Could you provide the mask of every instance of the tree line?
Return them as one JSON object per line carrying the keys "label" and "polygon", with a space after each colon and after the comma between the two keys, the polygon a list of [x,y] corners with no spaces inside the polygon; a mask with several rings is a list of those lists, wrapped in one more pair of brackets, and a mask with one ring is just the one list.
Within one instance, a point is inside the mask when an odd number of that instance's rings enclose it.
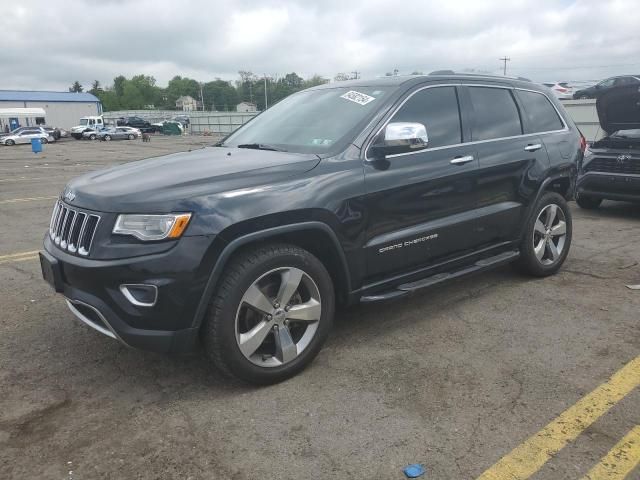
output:
{"label": "tree line", "polygon": [[[136,75],[130,78],[121,75],[114,77],[112,85],[104,86],[97,80],[93,81],[88,91],[99,98],[105,111],[151,109],[174,110],[177,99],[182,96],[190,96],[199,102],[199,110],[204,103],[204,110],[221,111],[231,111],[236,109],[236,105],[243,101],[255,103],[258,110],[263,110],[265,102],[265,85],[267,90],[267,103],[271,105],[291,94],[303,89],[329,82],[317,74],[305,80],[294,72],[278,77],[259,77],[249,71],[239,71],[239,79],[234,82],[226,81],[218,78],[212,81],[202,82],[186,77],[174,76],[165,88],[158,86],[154,77],[146,75]],[[69,89],[70,92],[82,92],[86,89],[79,81],[75,81]]]}

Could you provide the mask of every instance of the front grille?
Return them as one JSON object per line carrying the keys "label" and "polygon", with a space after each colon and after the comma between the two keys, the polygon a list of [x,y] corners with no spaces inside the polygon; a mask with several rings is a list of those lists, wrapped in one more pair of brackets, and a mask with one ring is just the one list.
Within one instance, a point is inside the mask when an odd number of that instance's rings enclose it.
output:
{"label": "front grille", "polygon": [[100,216],[88,213],[69,207],[59,200],[55,205],[51,219],[49,231],[49,235],[52,241],[61,249],[66,250],[70,253],[85,256],[89,255],[92,243],[100,218]]}
{"label": "front grille", "polygon": [[640,175],[640,159],[632,158],[619,161],[616,157],[610,158],[597,157],[585,166],[585,172],[601,172],[623,174],[635,174]]}

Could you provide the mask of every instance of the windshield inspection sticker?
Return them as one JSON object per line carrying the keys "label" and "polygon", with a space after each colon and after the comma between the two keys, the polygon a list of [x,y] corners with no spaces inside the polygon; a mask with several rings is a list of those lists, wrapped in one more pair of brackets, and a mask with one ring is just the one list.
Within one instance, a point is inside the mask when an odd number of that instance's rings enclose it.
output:
{"label": "windshield inspection sticker", "polygon": [[340,97],[361,105],[365,105],[376,99],[374,97],[355,91],[349,91],[344,94]]}

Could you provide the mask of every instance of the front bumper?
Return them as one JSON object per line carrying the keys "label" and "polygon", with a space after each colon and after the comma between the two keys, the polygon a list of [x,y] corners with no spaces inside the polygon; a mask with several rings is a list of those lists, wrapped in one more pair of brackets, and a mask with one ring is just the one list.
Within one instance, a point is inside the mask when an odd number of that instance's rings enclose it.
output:
{"label": "front bumper", "polygon": [[[43,276],[45,272],[47,262],[54,265],[52,276],[57,277],[55,281],[49,280],[56,290],[64,296],[72,313],[84,323],[110,337],[118,340],[131,347],[158,352],[185,352],[196,348],[199,329],[195,313],[202,296],[213,265],[210,249],[214,237],[206,236],[184,237],[171,249],[162,253],[115,260],[95,260],[66,253],[55,246],[47,235],[44,242]],[[157,288],[157,300],[153,305],[143,306],[134,304],[120,289],[122,284],[135,284],[152,285]]]}
{"label": "front bumper", "polygon": [[640,201],[640,175],[607,173],[605,172],[588,172],[579,176],[577,183],[577,194],[583,196],[594,197],[612,200],[629,201]]}

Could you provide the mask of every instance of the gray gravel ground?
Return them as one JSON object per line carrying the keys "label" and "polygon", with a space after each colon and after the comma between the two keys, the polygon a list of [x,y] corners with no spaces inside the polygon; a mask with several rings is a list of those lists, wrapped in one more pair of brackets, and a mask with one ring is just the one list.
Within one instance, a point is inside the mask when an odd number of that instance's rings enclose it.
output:
{"label": "gray gravel ground", "polygon": [[[0,147],[0,456],[0,479],[253,479],[350,478],[401,479],[403,465],[420,461],[427,469],[426,479],[472,479],[601,383],[624,364],[640,354],[640,292],[624,288],[627,283],[640,283],[640,207],[606,201],[601,209],[590,213],[573,206],[575,240],[563,271],[549,279],[530,279],[504,268],[421,293],[406,301],[353,308],[339,313],[333,335],[312,366],[296,378],[274,387],[254,388],[220,379],[198,355],[170,357],[130,350],[76,322],[59,297],[42,281],[37,259],[2,261],[4,255],[39,250],[55,197],[71,177],[93,169],[208,144],[214,140],[201,137],[153,138],[152,143],[68,141],[45,146],[45,152],[37,157],[26,147]],[[640,422],[640,392],[637,388],[535,474],[534,479],[576,479],[585,474],[619,439]],[[640,478],[638,468],[629,478]]]}

